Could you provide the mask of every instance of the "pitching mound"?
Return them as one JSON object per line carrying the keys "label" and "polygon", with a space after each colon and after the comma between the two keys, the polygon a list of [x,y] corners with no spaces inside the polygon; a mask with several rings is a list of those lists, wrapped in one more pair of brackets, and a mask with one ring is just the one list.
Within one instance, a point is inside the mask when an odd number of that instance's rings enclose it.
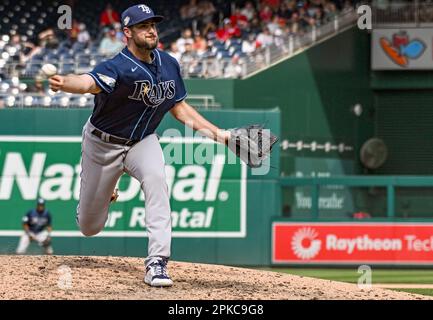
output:
{"label": "pitching mound", "polygon": [[135,258],[111,257],[50,256],[0,256],[0,299],[7,299],[171,299],[251,299],[255,300],[264,299],[428,299],[423,296],[375,288],[368,290],[361,290],[356,285],[264,271],[213,265],[173,262],[169,262],[169,271],[175,283],[172,288],[150,288],[143,281],[144,270],[143,259]]}

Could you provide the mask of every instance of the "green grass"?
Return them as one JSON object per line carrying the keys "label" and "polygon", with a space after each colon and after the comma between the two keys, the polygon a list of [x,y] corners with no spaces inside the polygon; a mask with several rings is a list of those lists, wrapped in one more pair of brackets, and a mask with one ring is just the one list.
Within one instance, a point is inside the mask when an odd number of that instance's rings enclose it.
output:
{"label": "green grass", "polygon": [[429,296],[433,296],[433,289],[427,289],[421,288],[423,289],[390,289],[392,290],[404,292],[423,295]]}
{"label": "green grass", "polygon": [[[414,270],[382,269],[376,269],[372,268],[372,279],[373,283],[391,283],[418,284],[433,284],[433,270]],[[357,273],[357,268],[349,269],[327,269],[305,268],[266,268],[265,270],[277,272],[324,279],[338,281],[353,283],[357,283],[358,279],[362,274]]]}

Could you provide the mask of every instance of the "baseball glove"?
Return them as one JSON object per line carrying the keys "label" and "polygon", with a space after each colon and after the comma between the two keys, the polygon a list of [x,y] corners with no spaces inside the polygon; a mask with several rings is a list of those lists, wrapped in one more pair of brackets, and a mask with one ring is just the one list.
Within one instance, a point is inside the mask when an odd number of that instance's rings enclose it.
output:
{"label": "baseball glove", "polygon": [[48,247],[47,246],[51,245],[51,237],[49,236],[42,242],[42,246],[44,247]]}
{"label": "baseball glove", "polygon": [[257,168],[261,166],[263,161],[270,156],[274,144],[278,141],[278,137],[273,134],[269,129],[265,129],[263,125],[254,124],[228,130],[231,135],[228,142],[228,148],[234,153],[251,168]]}

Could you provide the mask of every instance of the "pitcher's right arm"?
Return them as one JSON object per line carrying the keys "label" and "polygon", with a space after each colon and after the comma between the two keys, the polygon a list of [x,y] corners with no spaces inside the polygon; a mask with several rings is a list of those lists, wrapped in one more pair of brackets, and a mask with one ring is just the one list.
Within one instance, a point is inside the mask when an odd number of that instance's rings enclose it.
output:
{"label": "pitcher's right arm", "polygon": [[91,76],[87,74],[78,75],[70,74],[65,76],[55,75],[49,78],[50,89],[55,92],[60,91],[78,94],[84,94],[86,93],[97,94],[101,92],[101,88],[97,85],[95,81]]}

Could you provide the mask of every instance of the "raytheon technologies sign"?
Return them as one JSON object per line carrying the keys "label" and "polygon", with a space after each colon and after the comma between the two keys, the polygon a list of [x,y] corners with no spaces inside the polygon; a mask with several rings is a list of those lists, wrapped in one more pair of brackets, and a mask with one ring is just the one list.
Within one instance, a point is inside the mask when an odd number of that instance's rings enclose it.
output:
{"label": "raytheon technologies sign", "polygon": [[356,264],[360,263],[395,264],[433,264],[433,224],[421,223],[416,224],[410,223],[303,223],[273,222],[272,263],[284,263],[314,263]]}

